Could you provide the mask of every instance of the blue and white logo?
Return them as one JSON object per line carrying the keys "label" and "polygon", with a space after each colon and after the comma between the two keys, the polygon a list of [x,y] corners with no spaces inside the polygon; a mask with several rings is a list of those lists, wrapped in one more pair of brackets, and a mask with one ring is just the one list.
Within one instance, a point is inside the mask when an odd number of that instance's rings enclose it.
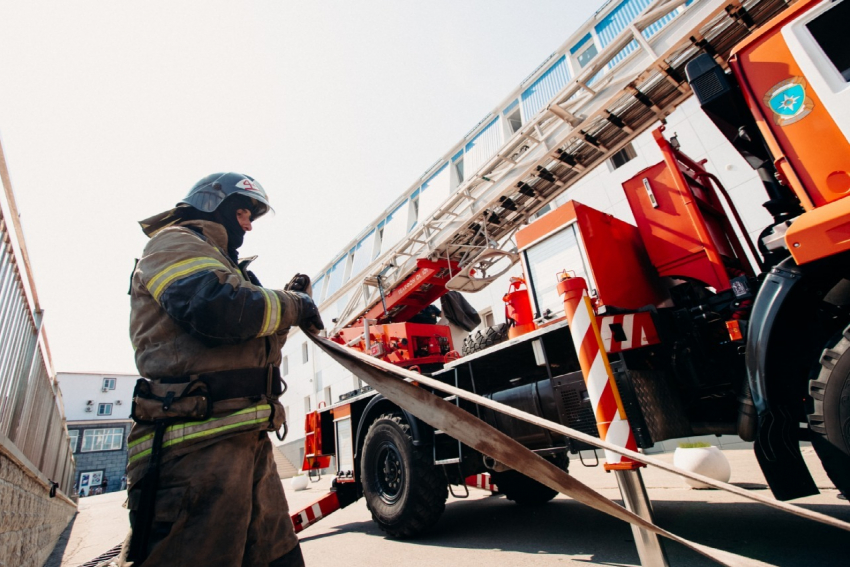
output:
{"label": "blue and white logo", "polygon": [[806,95],[806,81],[801,77],[793,77],[777,84],[766,93],[763,99],[765,104],[769,107],[773,114],[775,123],[780,126],[785,126],[793,123],[807,116],[814,106],[813,101]]}

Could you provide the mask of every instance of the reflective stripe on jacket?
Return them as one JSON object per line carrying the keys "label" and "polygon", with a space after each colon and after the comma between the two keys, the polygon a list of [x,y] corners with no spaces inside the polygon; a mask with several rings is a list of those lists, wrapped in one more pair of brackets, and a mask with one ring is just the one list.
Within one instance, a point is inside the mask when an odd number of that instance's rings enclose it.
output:
{"label": "reflective stripe on jacket", "polygon": [[[227,234],[223,226],[213,222],[196,220],[182,222],[155,233],[148,243],[132,277],[130,331],[137,367],[141,376],[155,380],[231,370],[280,366],[282,348],[289,330],[300,319],[301,299],[289,292],[269,289],[253,284],[226,253]],[[216,403],[211,420],[202,423],[180,424],[171,427],[173,441],[163,455],[164,460],[188,451],[191,447],[253,428],[257,430],[273,428],[269,422],[283,422],[283,409],[276,399],[256,396]],[[129,476],[147,460],[144,445],[154,426],[134,424],[128,444],[135,459],[128,464]],[[240,411],[267,405],[265,424],[258,415],[243,422]],[[183,432],[178,442],[178,430]]]}
{"label": "reflective stripe on jacket", "polygon": [[[267,424],[272,413],[272,407],[268,404],[260,404],[230,414],[226,416],[200,421],[177,423],[166,428],[163,438],[163,449],[191,441],[204,440],[219,436],[224,433],[231,434],[256,429],[258,425]],[[133,463],[150,455],[152,448],[154,433],[150,432],[140,436],[128,442],[128,462]]]}

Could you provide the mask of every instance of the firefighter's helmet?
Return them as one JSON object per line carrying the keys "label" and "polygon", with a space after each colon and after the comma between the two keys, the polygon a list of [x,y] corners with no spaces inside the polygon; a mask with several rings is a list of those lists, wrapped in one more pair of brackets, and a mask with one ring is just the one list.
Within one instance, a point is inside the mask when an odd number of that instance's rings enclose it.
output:
{"label": "firefighter's helmet", "polygon": [[259,183],[251,177],[243,174],[230,172],[226,173],[218,173],[206,176],[195,184],[184,199],[177,206],[187,205],[208,213],[214,212],[225,199],[233,195],[243,195],[251,199],[253,205],[252,212],[252,220],[255,220],[268,212],[271,208],[265,191]]}
{"label": "firefighter's helmet", "polygon": [[206,213],[214,213],[227,198],[236,195],[246,196],[251,202],[252,221],[272,210],[266,193],[262,186],[250,176],[232,172],[210,174],[197,182],[183,199],[174,208],[141,221],[140,224],[146,235],[151,236],[162,229],[172,225],[186,217],[180,210],[190,207]]}

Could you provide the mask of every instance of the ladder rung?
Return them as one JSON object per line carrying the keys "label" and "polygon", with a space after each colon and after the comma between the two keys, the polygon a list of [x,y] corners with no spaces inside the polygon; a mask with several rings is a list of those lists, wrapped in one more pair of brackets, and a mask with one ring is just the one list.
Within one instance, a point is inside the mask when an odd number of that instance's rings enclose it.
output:
{"label": "ladder rung", "polygon": [[434,465],[456,464],[461,462],[461,458],[449,458],[451,459],[446,459],[435,461]]}

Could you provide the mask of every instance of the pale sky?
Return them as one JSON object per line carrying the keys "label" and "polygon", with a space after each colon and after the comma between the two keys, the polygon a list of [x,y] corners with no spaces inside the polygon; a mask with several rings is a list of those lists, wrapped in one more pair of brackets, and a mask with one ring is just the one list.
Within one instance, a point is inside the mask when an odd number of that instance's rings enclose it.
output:
{"label": "pale sky", "polygon": [[277,214],[259,220],[240,251],[242,256],[260,255],[252,266],[266,287],[281,287],[296,271],[313,275],[492,109],[602,5],[602,0],[346,1],[139,1],[0,1],[0,6],[0,131],[57,372],[136,372],[128,334],[130,273],[147,240],[136,221],[174,206],[197,180],[215,171],[238,171],[255,177],[266,188]]}

